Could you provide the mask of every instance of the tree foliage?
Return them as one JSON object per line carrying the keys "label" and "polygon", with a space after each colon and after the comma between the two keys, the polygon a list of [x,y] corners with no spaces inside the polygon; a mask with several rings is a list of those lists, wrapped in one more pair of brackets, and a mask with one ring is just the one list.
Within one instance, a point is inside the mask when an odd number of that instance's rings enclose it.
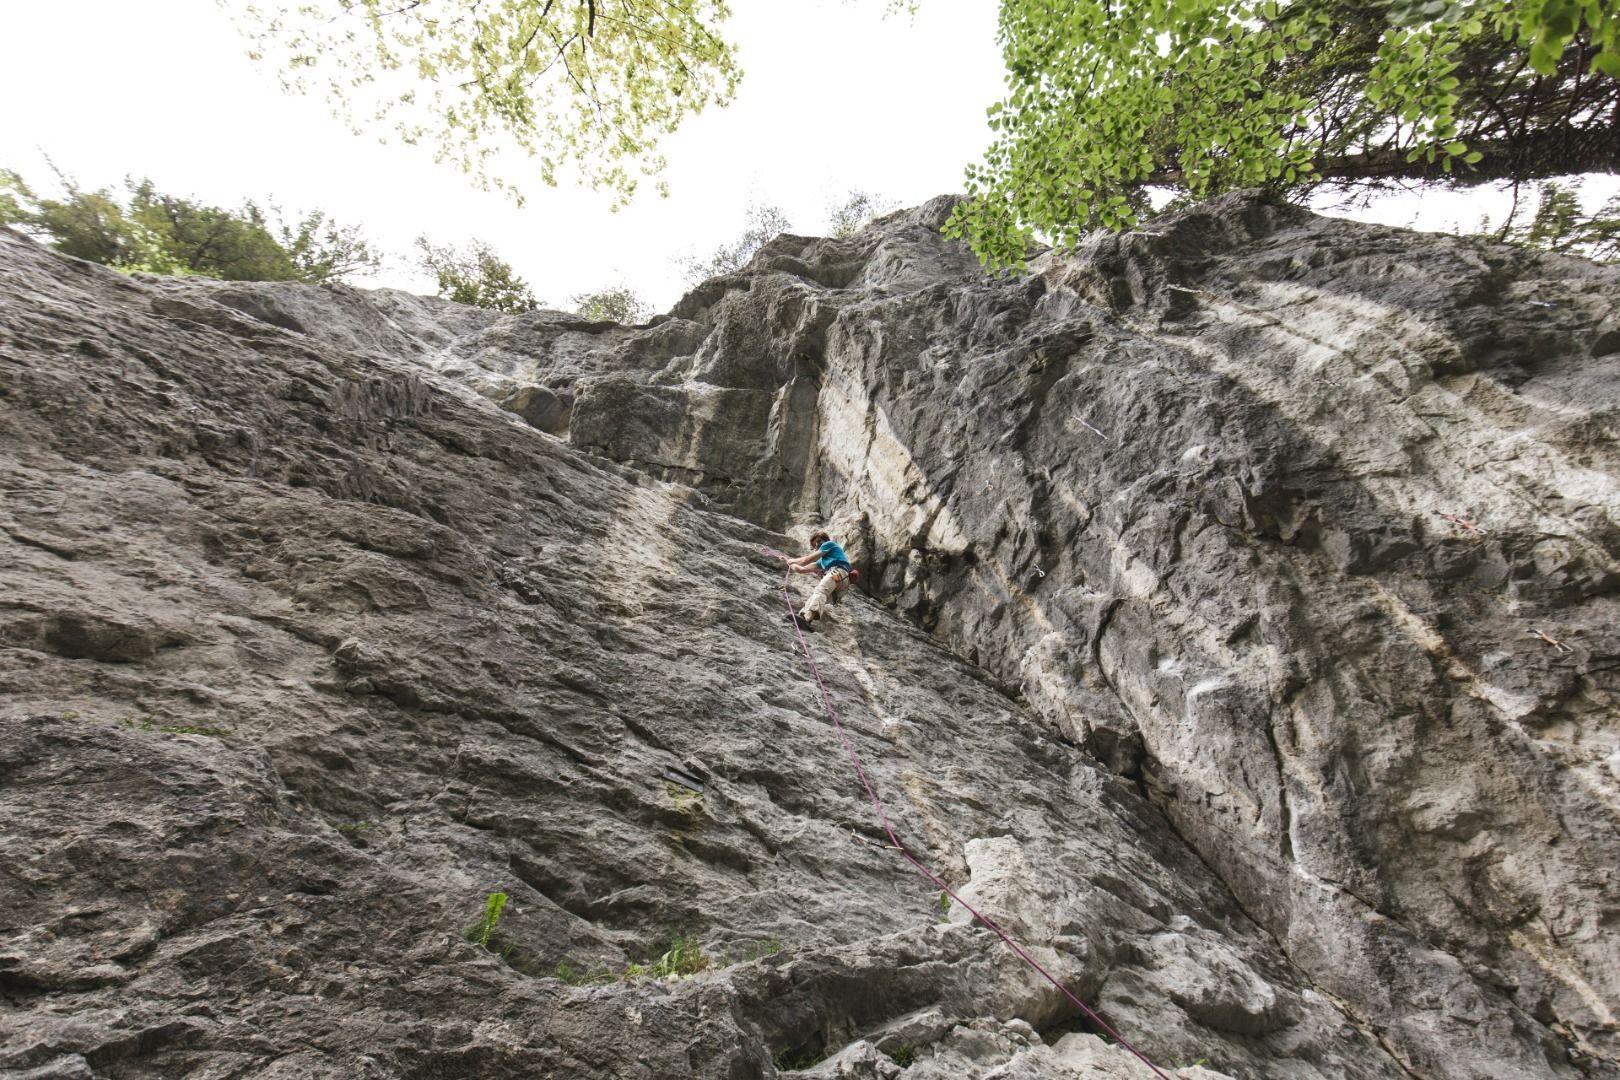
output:
{"label": "tree foliage", "polygon": [[509,313],[530,312],[541,306],[526,282],[483,241],[473,240],[464,248],[434,244],[425,236],[419,236],[416,241],[422,267],[435,278],[439,295],[456,302]]}
{"label": "tree foliage", "polygon": [[1361,184],[1405,180],[1467,183],[1620,169],[1620,46],[1614,0],[1184,0],[1003,0],[999,33],[1010,93],[989,111],[994,140],[983,162],[968,170],[969,195],[948,226],[992,265],[1019,265],[1033,230],[1066,248],[1089,226],[1126,226],[1141,216],[1143,185],[1164,185],[1198,197],[1245,185],[1298,191],[1320,183]]}
{"label": "tree foliage", "polygon": [[356,227],[341,226],[318,210],[288,223],[276,208],[263,209],[250,200],[234,211],[160,192],[150,180],[126,180],[127,198],[105,188],[86,192],[70,177],[57,173],[65,196],[56,199],[38,193],[15,171],[0,171],[0,221],[42,238],[63,253],[131,271],[203,275],[228,280],[292,280],[320,283],[378,270],[382,260]]}
{"label": "tree foliage", "polygon": [[1499,237],[1536,249],[1577,255],[1603,262],[1620,262],[1620,195],[1612,195],[1596,212],[1586,213],[1582,205],[1580,180],[1569,182],[1548,181],[1540,185],[1537,208],[1529,225],[1521,225],[1511,217],[1498,232]]}
{"label": "tree foliage", "polygon": [[596,291],[577,294],[570,299],[576,313],[588,319],[629,324],[644,322],[651,315],[651,307],[637,294],[627,286],[621,284]]}
{"label": "tree foliage", "polygon": [[745,226],[741,234],[731,242],[722,244],[705,257],[691,256],[676,261],[688,283],[695,284],[714,276],[737,272],[742,269],[759,249],[778,235],[791,229],[791,222],[780,208],[773,205],[752,204],[745,213]]}
{"label": "tree foliage", "polygon": [[620,203],[633,195],[639,180],[663,168],[656,145],[688,116],[730,101],[741,75],[733,47],[717,34],[730,9],[722,0],[301,0],[248,6],[243,19],[257,58],[275,58],[289,90],[322,92],[356,127],[376,122],[389,126],[407,142],[429,144],[439,160],[452,160],[484,183],[520,194],[500,168],[498,153],[512,147],[538,160],[540,179],[554,185],[560,169],[571,164],[589,184],[607,188]]}
{"label": "tree foliage", "polygon": [[68,178],[62,178],[67,189],[65,199],[53,199],[38,194],[16,171],[0,171],[0,224],[6,224],[43,239],[63,254],[121,268],[133,268],[156,257],[157,241],[128,216],[122,203],[107,188],[86,193]]}
{"label": "tree foliage", "polygon": [[280,224],[277,229],[280,243],[302,280],[311,281],[343,280],[358,274],[374,273],[382,265],[382,256],[364,238],[358,227],[340,225],[323,212],[316,210],[290,224]]}
{"label": "tree foliage", "polygon": [[895,208],[895,201],[858,189],[851,189],[841,201],[828,206],[829,236],[837,238],[852,235],[871,220]]}

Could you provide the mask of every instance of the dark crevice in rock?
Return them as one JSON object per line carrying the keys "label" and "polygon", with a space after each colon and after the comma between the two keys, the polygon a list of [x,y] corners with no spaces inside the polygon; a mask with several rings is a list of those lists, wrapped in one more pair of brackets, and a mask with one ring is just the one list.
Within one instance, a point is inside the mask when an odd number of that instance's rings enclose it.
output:
{"label": "dark crevice in rock", "polygon": [[[1277,779],[1276,790],[1278,802],[1277,808],[1279,820],[1277,828],[1278,844],[1277,858],[1285,865],[1292,865],[1295,860],[1292,832],[1292,815],[1289,804],[1288,790],[1291,782],[1287,770],[1287,762],[1279,747],[1273,717],[1268,717],[1264,725],[1264,734],[1271,751]],[[1292,706],[1285,700],[1277,708],[1284,714]]]}
{"label": "dark crevice in rock", "polygon": [[[1357,1029],[1376,1041],[1388,1056],[1390,1061],[1400,1068],[1402,1074],[1416,1080],[1424,1080],[1426,1073],[1414,1069],[1405,1054],[1385,1040],[1379,1025],[1366,1016],[1352,1004],[1310,978],[1310,974],[1294,961],[1285,943],[1274,935],[1257,916],[1244,905],[1241,891],[1228,884],[1235,906],[1247,924],[1273,941],[1279,952],[1302,979],[1311,985],[1313,990],[1332,1003]],[[1209,862],[1201,850],[1184,835],[1173,815],[1167,813],[1162,803],[1157,803],[1156,808],[1167,831],[1174,835],[1188,854],[1202,865],[1215,878],[1226,881],[1219,867]]]}
{"label": "dark crevice in rock", "polygon": [[23,545],[47,552],[65,560],[72,560],[78,557],[79,552],[70,546],[54,543],[9,527],[0,526],[13,541]]}

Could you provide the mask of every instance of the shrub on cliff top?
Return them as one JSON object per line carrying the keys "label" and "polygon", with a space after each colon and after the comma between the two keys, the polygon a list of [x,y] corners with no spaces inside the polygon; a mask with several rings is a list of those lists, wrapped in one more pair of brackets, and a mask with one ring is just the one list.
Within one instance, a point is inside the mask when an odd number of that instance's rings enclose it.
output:
{"label": "shrub on cliff top", "polygon": [[125,270],[169,274],[195,274],[227,280],[328,282],[378,270],[382,259],[356,228],[340,225],[318,210],[288,222],[276,207],[262,208],[251,200],[232,210],[161,192],[150,180],[127,180],[124,196],[106,188],[86,192],[74,179],[58,171],[57,180],[64,193],[60,198],[40,194],[15,171],[0,170],[0,224],[10,224],[41,239],[63,253]]}

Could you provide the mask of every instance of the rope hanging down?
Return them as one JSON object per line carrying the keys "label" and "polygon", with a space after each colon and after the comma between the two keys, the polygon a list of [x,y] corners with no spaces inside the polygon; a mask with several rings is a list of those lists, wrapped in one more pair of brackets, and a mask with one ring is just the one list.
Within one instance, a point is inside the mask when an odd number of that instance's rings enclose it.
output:
{"label": "rope hanging down", "polygon": [[[824,681],[794,614],[790,591],[791,575],[790,569],[785,575],[782,591],[794,630],[818,686],[825,709],[893,847],[922,875],[1001,939],[1014,953],[1056,988],[1089,1019],[1134,1055],[1161,1080],[1171,1080],[1150,1059],[1116,1031],[1037,961],[996,923],[964,900],[899,841],[889,821],[884,807],[867,775],[860,758],[839,719]],[[781,553],[765,548],[773,557],[786,558]]]}

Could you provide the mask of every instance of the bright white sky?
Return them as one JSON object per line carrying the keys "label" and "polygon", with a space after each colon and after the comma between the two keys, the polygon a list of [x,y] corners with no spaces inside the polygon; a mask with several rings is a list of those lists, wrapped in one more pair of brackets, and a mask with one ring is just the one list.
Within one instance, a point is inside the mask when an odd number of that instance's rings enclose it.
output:
{"label": "bright white sky", "polygon": [[[52,187],[45,154],[84,187],[118,186],[124,176],[150,177],[161,190],[219,205],[272,201],[291,213],[320,207],[345,224],[358,224],[377,245],[398,255],[393,266],[374,282],[430,293],[433,285],[407,261],[414,237],[423,232],[439,242],[488,241],[550,306],[565,307],[574,294],[623,282],[664,311],[685,289],[675,259],[705,253],[740,233],[749,202],[778,204],[802,233],[823,233],[828,206],[856,187],[908,206],[962,187],[962,171],[989,143],[984,110],[1001,95],[1001,63],[995,40],[997,0],[924,0],[916,17],[882,17],[883,0],[735,0],[727,34],[739,47],[745,76],[733,105],[693,118],[666,147],[670,199],[646,192],[628,209],[611,214],[605,194],[533,184],[521,210],[503,196],[477,191],[453,166],[435,166],[424,151],[355,136],[317,99],[284,95],[272,70],[247,59],[242,38],[216,0],[57,0],[8,5],[0,48],[0,166],[17,170],[39,190]],[[1507,205],[1499,194],[1472,192],[1391,198],[1354,217],[1432,229],[1473,228],[1487,209],[1499,218]]]}
{"label": "bright white sky", "polygon": [[402,257],[380,283],[431,292],[432,285],[404,260],[419,232],[456,245],[474,237],[488,241],[551,306],[564,306],[573,294],[624,281],[663,311],[685,291],[675,258],[708,252],[741,232],[750,200],[777,204],[802,233],[822,233],[829,203],[857,187],[909,206],[961,187],[962,170],[989,142],[983,114],[1002,89],[994,0],[927,0],[917,17],[882,17],[882,0],[735,0],[726,32],[739,45],[745,76],[733,105],[692,118],[666,147],[671,197],[661,200],[649,189],[628,209],[611,214],[607,195],[534,183],[521,210],[502,195],[477,191],[453,165],[435,166],[424,151],[354,136],[319,100],[285,95],[273,71],[246,58],[243,38],[215,0],[58,0],[8,5],[0,51],[0,167],[14,168],[39,189],[50,186],[45,154],[87,188],[118,184],[126,174],[151,177],[162,190],[226,206],[271,198],[288,211],[321,208]]}

